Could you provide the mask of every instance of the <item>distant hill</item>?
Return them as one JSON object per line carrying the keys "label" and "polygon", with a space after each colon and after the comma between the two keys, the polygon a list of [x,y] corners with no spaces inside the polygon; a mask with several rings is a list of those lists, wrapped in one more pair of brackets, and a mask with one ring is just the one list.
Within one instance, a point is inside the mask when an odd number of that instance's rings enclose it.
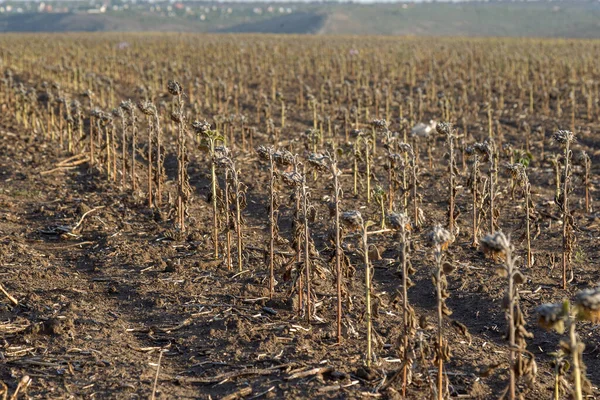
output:
{"label": "distant hill", "polygon": [[331,8],[321,33],[350,34],[415,35],[446,36],[503,36],[593,38],[600,38],[600,3],[566,2],[509,2],[483,3],[464,2],[460,3],[432,3],[408,5],[381,5],[374,7],[363,5],[356,5],[346,8]]}
{"label": "distant hill", "polygon": [[296,12],[291,14],[276,17],[260,21],[244,23],[227,27],[217,30],[217,32],[236,33],[269,33],[292,34],[310,34],[319,33],[329,17],[326,13],[308,12]]}
{"label": "distant hill", "polygon": [[43,14],[39,13],[29,13],[31,14],[0,15],[0,32],[107,32],[111,31],[124,32],[151,31],[196,32],[203,32],[196,25],[180,19],[166,18],[149,19],[143,16],[120,16],[109,14],[60,13]]}
{"label": "distant hill", "polygon": [[[130,31],[153,31],[308,34],[464,36],[500,36],[600,38],[600,2],[587,2],[471,3],[373,4],[369,5],[351,4],[294,4],[294,11],[281,14],[233,13],[231,17],[201,20],[187,16],[163,16],[142,12],[109,12],[101,14],[75,13],[29,13],[0,15],[0,32],[9,32]],[[247,4],[230,4],[230,8],[241,7],[251,11],[251,5]]]}

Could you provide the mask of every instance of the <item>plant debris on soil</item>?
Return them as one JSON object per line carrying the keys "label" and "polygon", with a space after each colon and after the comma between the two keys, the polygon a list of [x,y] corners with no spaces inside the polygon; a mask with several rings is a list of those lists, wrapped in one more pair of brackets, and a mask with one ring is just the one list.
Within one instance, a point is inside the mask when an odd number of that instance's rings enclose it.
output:
{"label": "plant debris on soil", "polygon": [[[434,275],[437,267],[429,235],[435,225],[448,226],[449,156],[446,138],[428,129],[430,121],[451,121],[457,133],[454,150],[455,228],[444,256],[447,285],[443,331],[451,353],[443,368],[448,398],[492,399],[504,394],[509,380],[509,353],[505,307],[506,279],[495,272],[503,263],[473,246],[471,164],[466,148],[487,139],[495,142],[498,170],[489,172],[487,161],[480,161],[481,189],[495,172],[495,228],[510,237],[520,274],[518,297],[527,330],[533,334],[525,346],[538,365],[535,383],[518,382],[517,391],[525,399],[549,399],[555,388],[554,354],[566,336],[537,327],[536,306],[575,298],[579,291],[600,285],[599,254],[600,215],[596,213],[599,157],[599,48],[596,42],[535,40],[298,38],[269,36],[106,35],[0,37],[3,79],[0,89],[0,395],[10,398],[144,398],[255,399],[402,398],[403,336],[402,254],[398,232],[380,226],[382,203],[388,216],[388,144],[379,129],[390,130],[399,142],[407,140],[416,154],[417,198],[413,199],[412,171],[405,155],[398,157],[408,176],[394,181],[392,208],[410,216],[408,256],[412,270],[408,298],[416,316],[406,398],[431,398],[436,377],[437,299]],[[371,220],[368,255],[372,272],[371,313],[366,313],[364,252],[359,232],[343,231],[342,343],[337,341],[335,245],[331,237],[333,180],[311,153],[336,154],[340,163],[341,211],[359,210],[365,223]],[[207,129],[223,136],[245,189],[243,216],[243,269],[238,268],[234,219],[225,225],[225,174],[219,167],[214,192],[211,183],[213,159],[205,147]],[[256,150],[259,144],[290,152],[301,164],[311,206],[295,216],[297,194],[293,165],[281,161],[275,174],[276,240],[274,246],[274,294],[269,293],[269,168]],[[555,188],[556,164],[563,165],[561,144],[550,139],[558,128],[574,130],[572,177],[568,194],[573,231],[567,288],[563,289],[563,212]],[[121,169],[121,123],[93,114],[96,107],[108,114],[124,100],[153,102],[159,115],[138,113],[134,181],[129,162]],[[600,395],[600,341],[597,324],[577,322],[592,399]],[[307,316],[296,292],[304,251],[297,256],[299,222],[309,222],[312,314]],[[147,182],[158,183],[148,173],[148,154],[155,155],[156,136],[148,142],[150,126],[163,133],[164,181],[162,206],[148,206]],[[524,163],[531,188],[531,228],[532,266],[528,267],[522,189],[512,190],[512,175],[503,166],[508,163]],[[489,233],[489,200],[480,200],[478,239]],[[589,205],[585,204],[584,169],[577,157],[583,150],[590,156]],[[367,319],[372,317],[373,363],[366,367]],[[355,151],[372,131],[376,137],[371,156]],[[214,258],[214,204],[221,214],[217,221],[218,257]],[[77,99],[83,117],[61,114]],[[166,82],[179,81],[183,113],[178,115],[177,90]],[[567,398],[572,388],[568,370],[561,398]],[[226,235],[231,234],[232,261],[226,260]],[[355,155],[358,161],[357,195],[353,193]],[[90,155],[90,126],[95,131],[94,156]],[[117,135],[108,140],[98,133],[108,133],[112,122]],[[369,180],[363,166],[372,156]],[[192,122],[207,120],[207,127],[192,127]],[[122,51],[116,46],[125,39],[130,45]],[[367,203],[367,180],[373,190]]]}

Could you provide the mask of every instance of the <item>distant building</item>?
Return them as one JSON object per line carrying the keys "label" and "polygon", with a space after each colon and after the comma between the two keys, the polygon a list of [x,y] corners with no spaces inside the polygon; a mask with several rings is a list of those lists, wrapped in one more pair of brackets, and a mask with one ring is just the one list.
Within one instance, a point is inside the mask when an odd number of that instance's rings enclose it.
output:
{"label": "distant building", "polygon": [[89,14],[96,14],[105,13],[106,11],[106,5],[102,5],[99,9],[93,8],[95,9],[88,9],[87,12]]}

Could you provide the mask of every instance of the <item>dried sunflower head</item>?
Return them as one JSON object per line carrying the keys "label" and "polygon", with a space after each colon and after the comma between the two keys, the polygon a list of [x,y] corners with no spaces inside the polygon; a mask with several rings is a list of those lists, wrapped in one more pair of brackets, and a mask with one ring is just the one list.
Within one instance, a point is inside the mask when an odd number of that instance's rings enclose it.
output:
{"label": "dried sunflower head", "polygon": [[387,129],[388,128],[388,124],[386,120],[384,119],[378,120],[376,119],[371,122],[371,123],[376,130],[383,131]]}
{"label": "dried sunflower head", "polygon": [[411,225],[409,217],[404,213],[391,213],[387,215],[387,222],[390,228],[396,230],[402,230],[411,231]]}
{"label": "dried sunflower head", "polygon": [[273,153],[273,161],[277,164],[281,166],[289,166],[294,164],[294,157],[292,153],[286,150],[278,150]]}
{"label": "dried sunflower head", "polygon": [[568,303],[557,303],[553,304],[545,304],[538,306],[535,310],[538,315],[538,324],[543,328],[549,330],[553,329],[559,333],[563,333],[565,328],[564,323],[565,318],[568,313]]}
{"label": "dried sunflower head", "polygon": [[149,116],[153,116],[156,115],[156,107],[151,102],[147,101],[141,101],[137,103],[138,109],[144,114]]}
{"label": "dried sunflower head", "polygon": [[258,155],[260,159],[265,160],[263,161],[268,161],[271,153],[272,153],[272,148],[268,148],[262,145],[261,145],[256,148],[256,150]]}
{"label": "dried sunflower head", "polygon": [[178,96],[182,94],[182,87],[180,83],[176,81],[172,80],[169,80],[167,86],[168,91],[171,95],[176,96]]}
{"label": "dried sunflower head", "polygon": [[206,120],[202,121],[197,121],[197,120],[192,123],[192,128],[194,129],[196,133],[202,135],[207,133],[211,128],[211,126]]}
{"label": "dried sunflower head", "polygon": [[307,160],[309,165],[310,165],[316,169],[316,170],[324,172],[328,170],[329,168],[328,164],[329,160],[329,157],[319,153],[311,153],[308,158]]}
{"label": "dried sunflower head", "polygon": [[297,187],[301,185],[302,185],[303,179],[303,175],[295,171],[290,171],[292,172],[285,172],[280,175],[282,179],[285,184],[291,187]]}
{"label": "dried sunflower head", "polygon": [[574,135],[571,131],[565,130],[560,130],[553,134],[553,140],[558,143],[562,145],[567,145],[565,144],[571,143],[575,140],[575,136]]}
{"label": "dried sunflower head", "polygon": [[100,109],[96,108],[94,108],[90,111],[90,115],[93,117],[97,118],[101,118],[103,113]]}
{"label": "dried sunflower head", "polygon": [[414,157],[414,152],[412,147],[410,144],[406,143],[400,143],[399,142],[398,147],[401,152],[406,154],[412,157],[413,155]]}
{"label": "dried sunflower head", "polygon": [[111,123],[113,119],[112,114],[104,112],[102,112],[100,116],[101,121],[105,124]]}
{"label": "dried sunflower head", "polygon": [[134,107],[132,101],[130,100],[125,100],[127,101],[122,101],[120,104],[120,108],[124,110],[125,111],[129,112],[133,111]]}
{"label": "dried sunflower head", "polygon": [[482,252],[488,257],[495,259],[503,259],[506,257],[506,253],[511,249],[510,240],[500,230],[492,234],[487,235],[481,239],[480,244]]}
{"label": "dried sunflower head", "polygon": [[473,147],[476,153],[481,157],[483,161],[487,161],[491,159],[492,154],[492,150],[491,147],[487,141],[482,142],[484,143],[474,143]]}
{"label": "dried sunflower head", "polygon": [[440,135],[444,135],[448,136],[452,134],[452,124],[451,124],[447,122],[441,122],[436,125],[436,130]]}
{"label": "dried sunflower head", "polygon": [[523,164],[519,163],[509,164],[511,163],[506,163],[504,166],[509,172],[514,180],[521,185],[527,182],[528,180],[525,170],[525,166]]}
{"label": "dried sunflower head", "polygon": [[517,163],[513,164],[509,163],[506,163],[503,165],[506,170],[510,173],[512,178],[515,179],[517,178],[518,172],[518,165]]}
{"label": "dried sunflower head", "polygon": [[590,158],[586,151],[583,151],[583,150],[575,154],[574,161],[577,165],[579,165],[585,167],[591,162]]}
{"label": "dried sunflower head", "polygon": [[180,112],[174,111],[170,113],[170,116],[171,120],[176,123],[180,123],[182,122],[184,118],[182,114]]}
{"label": "dried sunflower head", "polygon": [[389,161],[391,162],[393,166],[400,165],[402,165],[403,159],[403,158],[400,154],[394,153],[389,153],[387,156]]}
{"label": "dried sunflower head", "polygon": [[341,213],[340,218],[343,225],[351,230],[357,230],[361,228],[363,224],[362,214],[358,211],[353,210],[351,211],[346,211]]}
{"label": "dried sunflower head", "polygon": [[225,170],[229,170],[233,169],[233,163],[232,161],[229,157],[223,156],[215,159],[215,166],[220,169]]}
{"label": "dried sunflower head", "polygon": [[575,302],[578,312],[578,317],[579,319],[596,323],[600,322],[600,287],[592,289],[586,289],[578,293],[575,298]]}
{"label": "dried sunflower head", "polygon": [[431,243],[435,246],[440,246],[441,250],[446,250],[448,247],[455,239],[454,235],[447,230],[442,227],[440,224],[435,225],[433,231],[429,235],[429,239]]}
{"label": "dried sunflower head", "polygon": [[222,158],[225,157],[229,158],[231,154],[230,149],[225,146],[216,146],[214,150],[214,155],[216,159]]}
{"label": "dried sunflower head", "polygon": [[77,99],[73,99],[70,105],[73,111],[73,112],[77,113],[81,111],[81,104]]}
{"label": "dried sunflower head", "polygon": [[112,115],[116,118],[123,118],[124,116],[123,109],[119,107],[115,107],[117,108],[113,108],[111,112],[112,112]]}

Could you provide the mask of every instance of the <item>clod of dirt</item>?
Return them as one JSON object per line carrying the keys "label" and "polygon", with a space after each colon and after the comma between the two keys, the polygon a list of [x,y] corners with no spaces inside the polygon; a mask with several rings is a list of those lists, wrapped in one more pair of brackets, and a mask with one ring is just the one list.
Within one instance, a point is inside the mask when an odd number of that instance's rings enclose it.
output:
{"label": "clod of dirt", "polygon": [[276,397],[276,395],[274,391],[271,391],[267,393],[264,397],[268,399],[271,399]]}
{"label": "clod of dirt", "polygon": [[210,270],[215,269],[221,265],[223,261],[219,260],[213,260],[215,261],[211,261],[200,263],[200,264],[199,268],[202,270]]}
{"label": "clod of dirt", "polygon": [[164,261],[161,259],[160,259],[156,261],[156,269],[159,270],[165,270],[166,272],[166,268],[168,267],[168,264]]}
{"label": "clod of dirt", "polygon": [[33,325],[29,328],[29,333],[34,334],[40,334],[54,336],[60,336],[75,332],[74,331],[74,324],[72,319],[68,318],[62,319],[56,318],[52,318],[44,322]]}
{"label": "clod of dirt", "polygon": [[355,375],[360,378],[365,380],[368,381],[374,380],[377,376],[374,370],[370,368],[365,367],[361,367],[356,371]]}
{"label": "clod of dirt", "polygon": [[332,379],[340,381],[348,380],[350,377],[347,373],[340,371],[334,370],[336,371],[332,371],[331,374]]}
{"label": "clod of dirt", "polygon": [[3,199],[1,200],[0,201],[0,208],[10,209],[14,208],[16,204],[15,203],[8,200]]}
{"label": "clod of dirt", "polygon": [[372,247],[369,251],[369,259],[372,261],[378,261],[382,259],[381,253],[386,250],[383,247],[379,246],[375,247]]}
{"label": "clod of dirt", "polygon": [[387,400],[401,400],[402,398],[401,394],[398,391],[391,387],[388,387],[385,392]]}
{"label": "clod of dirt", "polygon": [[114,285],[110,285],[107,289],[107,293],[110,294],[118,294],[118,288]]}
{"label": "clod of dirt", "polygon": [[167,216],[166,213],[165,213],[160,210],[154,207],[152,217],[155,222],[164,222],[167,220]]}
{"label": "clod of dirt", "polygon": [[167,261],[166,266],[164,270],[164,272],[172,273],[174,272],[178,272],[180,269],[180,264],[179,264],[172,260],[168,260],[170,261]]}
{"label": "clod of dirt", "polygon": [[282,347],[280,343],[274,334],[265,335],[265,336],[261,335],[259,342],[258,350],[260,353],[275,354],[281,351]]}
{"label": "clod of dirt", "polygon": [[464,336],[468,338],[470,338],[470,333],[469,335],[468,329],[465,325],[457,321],[453,320],[451,324],[454,327]]}
{"label": "clod of dirt", "polygon": [[421,315],[419,318],[419,326],[421,329],[428,330],[433,329],[433,325],[429,323],[425,315]]}
{"label": "clod of dirt", "polygon": [[475,381],[472,386],[469,394],[471,398],[478,399],[483,399],[488,398],[489,390],[486,390],[486,388],[483,384],[478,381]]}
{"label": "clod of dirt", "polygon": [[86,212],[90,211],[91,209],[88,205],[82,202],[82,203],[79,204],[77,208],[77,213],[79,216],[83,216]]}
{"label": "clod of dirt", "polygon": [[277,311],[278,310],[286,310],[291,311],[293,306],[293,298],[285,297],[287,298],[281,299],[271,299],[266,301],[265,304],[266,307],[269,307]]}
{"label": "clod of dirt", "polygon": [[203,237],[200,231],[193,231],[188,234],[187,240],[188,242],[192,242],[201,241]]}

